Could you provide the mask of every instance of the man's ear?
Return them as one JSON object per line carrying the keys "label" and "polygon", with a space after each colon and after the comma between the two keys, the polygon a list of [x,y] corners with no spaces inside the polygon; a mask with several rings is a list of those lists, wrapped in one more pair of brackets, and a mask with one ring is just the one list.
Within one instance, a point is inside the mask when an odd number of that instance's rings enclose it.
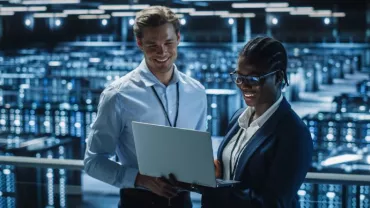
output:
{"label": "man's ear", "polygon": [[136,37],[136,42],[137,46],[141,49],[139,50],[143,50],[143,48],[142,39]]}
{"label": "man's ear", "polygon": [[179,31],[177,34],[177,45],[179,45],[181,38],[181,33]]}

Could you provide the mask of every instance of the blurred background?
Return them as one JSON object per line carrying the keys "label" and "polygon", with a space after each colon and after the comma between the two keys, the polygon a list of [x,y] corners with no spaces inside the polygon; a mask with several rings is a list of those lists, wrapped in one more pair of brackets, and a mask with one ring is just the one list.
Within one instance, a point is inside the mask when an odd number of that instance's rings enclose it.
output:
{"label": "blurred background", "polygon": [[[366,0],[303,0],[269,1],[207,0],[203,1],[187,0],[7,0],[0,0],[0,208],[25,207],[116,207],[119,199],[118,189],[98,181],[86,175],[82,169],[82,162],[89,126],[95,118],[99,96],[106,85],[136,68],[144,57],[135,45],[132,27],[136,12],[151,5],[163,5],[172,8],[178,15],[181,21],[181,41],[177,63],[178,69],[200,81],[207,88],[208,108],[208,131],[212,133],[215,152],[226,130],[229,118],[237,109],[245,105],[229,75],[236,67],[238,52],[247,41],[256,36],[265,35],[271,36],[283,42],[289,54],[288,75],[290,86],[284,89],[284,95],[308,126],[313,138],[315,151],[312,166],[305,182],[298,192],[302,208],[339,208],[350,207],[363,208],[370,207],[370,80],[370,2]],[[200,195],[192,193],[194,207],[199,207]]]}

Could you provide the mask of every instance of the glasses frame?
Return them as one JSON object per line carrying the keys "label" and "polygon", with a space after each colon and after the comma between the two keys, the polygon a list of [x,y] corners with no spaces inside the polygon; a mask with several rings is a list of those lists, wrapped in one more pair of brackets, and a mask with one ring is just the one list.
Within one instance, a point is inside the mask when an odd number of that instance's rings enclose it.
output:
{"label": "glasses frame", "polygon": [[[230,73],[230,76],[234,83],[238,85],[239,85],[243,84],[245,79],[250,79],[254,80],[259,84],[255,85],[252,84],[252,86],[257,86],[261,85],[261,81],[267,77],[272,75],[282,70],[279,69],[274,71],[273,71],[263,75],[259,76],[251,76],[239,75],[236,70]],[[237,83],[237,79],[241,77],[243,80],[241,83]],[[236,75],[237,75],[237,77],[233,77]]]}

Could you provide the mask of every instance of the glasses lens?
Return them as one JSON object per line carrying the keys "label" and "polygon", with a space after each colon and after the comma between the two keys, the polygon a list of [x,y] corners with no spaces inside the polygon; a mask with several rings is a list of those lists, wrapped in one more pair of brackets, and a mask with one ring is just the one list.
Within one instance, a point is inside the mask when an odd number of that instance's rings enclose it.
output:
{"label": "glasses lens", "polygon": [[245,81],[244,82],[249,85],[254,86],[258,86],[260,84],[259,79],[258,77],[248,76],[249,77],[245,77]]}
{"label": "glasses lens", "polygon": [[235,74],[232,74],[230,75],[233,82],[237,84],[241,84],[242,80],[241,81],[238,75],[234,73]]}
{"label": "glasses lens", "polygon": [[243,76],[235,74],[234,75],[233,73],[232,78],[235,83],[239,85],[242,84],[247,84],[252,86],[256,86],[259,85],[259,81],[258,77],[248,76]]}
{"label": "glasses lens", "polygon": [[237,75],[235,79],[235,83],[238,84],[242,84],[243,82],[243,77]]}

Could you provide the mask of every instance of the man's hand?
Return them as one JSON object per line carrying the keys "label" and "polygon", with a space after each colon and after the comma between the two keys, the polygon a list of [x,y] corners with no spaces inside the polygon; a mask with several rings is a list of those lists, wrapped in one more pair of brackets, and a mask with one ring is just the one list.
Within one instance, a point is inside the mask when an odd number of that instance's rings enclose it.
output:
{"label": "man's hand", "polygon": [[181,190],[187,191],[194,192],[201,194],[207,189],[207,187],[195,184],[186,183],[177,181],[176,177],[172,174],[169,174],[169,177],[168,182],[172,184],[174,186],[180,189]]}
{"label": "man's hand", "polygon": [[136,178],[135,185],[136,186],[140,186],[148,189],[154,193],[160,196],[162,196],[167,198],[171,198],[177,196],[177,189],[162,178],[157,178],[138,174]]}
{"label": "man's hand", "polygon": [[222,166],[220,162],[221,161],[215,160],[214,159],[215,171],[216,178],[221,178],[222,174]]}

